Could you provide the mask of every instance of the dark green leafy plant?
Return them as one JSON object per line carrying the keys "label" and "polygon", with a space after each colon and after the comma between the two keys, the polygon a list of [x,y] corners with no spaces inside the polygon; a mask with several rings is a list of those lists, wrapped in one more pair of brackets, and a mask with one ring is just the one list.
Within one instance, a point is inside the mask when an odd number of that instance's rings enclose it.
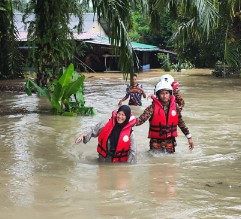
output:
{"label": "dark green leafy plant", "polygon": [[163,67],[164,71],[168,72],[171,71],[171,65],[170,61],[169,54],[159,53],[158,55],[158,59],[161,61],[162,69]]}
{"label": "dark green leafy plant", "polygon": [[12,5],[12,1],[4,0],[0,2],[0,79],[13,79],[21,77],[22,57],[19,52],[18,48],[17,37],[17,29],[14,23],[14,15]]}
{"label": "dark green leafy plant", "polygon": [[78,114],[83,115],[92,115],[96,113],[93,107],[84,107],[85,102],[84,97],[84,83],[85,75],[79,75],[74,69],[73,64],[70,64],[68,68],[64,70],[62,75],[57,79],[53,81],[51,85],[44,88],[39,87],[35,82],[29,79],[26,82],[26,92],[28,96],[32,95],[32,91],[36,91],[40,96],[44,96],[48,97],[52,107],[54,114],[69,115],[73,116]]}

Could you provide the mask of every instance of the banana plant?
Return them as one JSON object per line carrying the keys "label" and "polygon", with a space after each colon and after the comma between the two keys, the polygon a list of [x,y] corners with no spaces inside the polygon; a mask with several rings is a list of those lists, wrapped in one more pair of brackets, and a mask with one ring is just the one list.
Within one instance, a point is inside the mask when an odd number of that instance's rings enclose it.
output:
{"label": "banana plant", "polygon": [[96,113],[93,107],[84,107],[85,102],[84,97],[84,85],[85,75],[79,75],[74,69],[73,64],[70,64],[67,69],[65,69],[58,79],[54,80],[51,85],[44,88],[39,87],[33,80],[27,79],[26,84],[26,92],[28,96],[32,95],[32,91],[36,92],[41,96],[46,96],[49,100],[51,104],[54,114],[69,115],[71,116],[79,114],[84,115],[92,115]]}

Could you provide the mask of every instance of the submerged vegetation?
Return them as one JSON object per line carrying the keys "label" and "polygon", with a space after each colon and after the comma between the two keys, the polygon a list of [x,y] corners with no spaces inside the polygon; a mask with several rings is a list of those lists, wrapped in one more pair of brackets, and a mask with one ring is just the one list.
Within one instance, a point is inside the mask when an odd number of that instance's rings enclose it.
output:
{"label": "submerged vegetation", "polygon": [[83,115],[92,115],[96,113],[93,107],[86,107],[84,97],[84,85],[85,75],[79,75],[74,69],[73,63],[72,65],[71,63],[67,69],[63,69],[63,73],[59,74],[59,78],[55,80],[47,86],[43,88],[39,87],[32,79],[27,79],[26,84],[26,91],[27,95],[32,95],[33,91],[37,92],[40,96],[44,96],[47,97],[51,104],[52,108],[54,114],[65,115],[73,116],[78,114]]}
{"label": "submerged vegetation", "polygon": [[[174,50],[177,54],[174,64],[169,56],[162,57],[163,68],[168,71],[173,68],[177,70],[186,66],[182,63],[192,63],[196,68],[205,67],[214,68],[219,61],[225,66],[231,67],[236,74],[240,74],[241,60],[241,0],[219,1],[210,0],[175,0],[157,0],[151,1],[123,0],[119,1],[107,0],[65,0],[59,1],[37,0],[21,1],[21,7],[17,7],[18,1],[4,0],[0,3],[0,79],[11,79],[20,77],[23,61],[18,49],[19,45],[17,38],[17,29],[14,23],[14,9],[21,9],[24,14],[24,23],[29,24],[27,42],[30,49],[28,63],[31,63],[36,72],[37,77],[36,81],[27,80],[28,92],[34,88],[41,94],[42,92],[49,98],[55,113],[62,114],[67,112],[71,114],[92,114],[83,106],[84,102],[77,94],[71,93],[77,101],[71,101],[65,90],[68,85],[64,84],[60,79],[64,74],[60,73],[62,68],[73,62],[77,49],[73,36],[73,30],[69,29],[70,13],[80,18],[76,28],[81,33],[82,25],[82,15],[91,9],[98,17],[104,19],[112,47],[112,52],[119,56],[119,65],[124,77],[132,79],[135,63],[139,63],[138,59],[131,46],[131,39],[137,40],[142,43],[150,43],[166,50]],[[70,82],[77,85],[83,79],[77,79],[74,83],[74,72]],[[221,69],[216,69],[216,75],[226,76],[225,71],[220,73]],[[36,20],[28,21],[28,16],[33,13]]]}

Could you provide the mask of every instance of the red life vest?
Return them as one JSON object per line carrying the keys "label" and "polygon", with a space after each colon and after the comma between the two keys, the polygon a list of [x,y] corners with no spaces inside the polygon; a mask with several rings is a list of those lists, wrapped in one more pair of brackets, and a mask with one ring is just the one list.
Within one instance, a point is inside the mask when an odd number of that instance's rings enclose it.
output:
{"label": "red life vest", "polygon": [[[122,130],[119,137],[118,143],[116,147],[116,150],[112,158],[112,162],[125,162],[127,161],[131,143],[130,142],[130,137],[132,129],[136,122],[136,119],[132,113],[128,123]],[[115,125],[116,121],[117,110],[116,110],[112,112],[112,116],[107,123],[102,129],[99,134],[98,139],[98,141],[97,152],[104,157],[108,156],[107,155],[107,145],[109,136],[112,130]]]}
{"label": "red life vest", "polygon": [[172,83],[172,86],[173,90],[174,90],[178,89],[179,85],[179,82],[175,81]]}
{"label": "red life vest", "polygon": [[178,133],[177,134],[178,116],[176,106],[175,98],[172,94],[170,97],[170,102],[168,114],[167,118],[166,115],[162,105],[156,97],[152,96],[154,107],[154,111],[152,117],[149,122],[150,122],[149,133],[148,138],[161,139],[166,139],[170,137],[177,137]]}

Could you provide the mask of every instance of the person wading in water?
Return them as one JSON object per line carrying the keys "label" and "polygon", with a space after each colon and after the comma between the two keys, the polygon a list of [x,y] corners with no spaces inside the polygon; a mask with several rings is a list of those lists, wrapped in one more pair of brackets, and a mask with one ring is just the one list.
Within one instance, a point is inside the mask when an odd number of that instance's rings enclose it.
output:
{"label": "person wading in water", "polygon": [[174,139],[178,136],[177,129],[177,125],[187,138],[190,150],[193,150],[194,146],[193,140],[188,128],[182,118],[181,111],[178,106],[175,100],[175,96],[172,95],[172,86],[166,81],[160,81],[156,86],[155,90],[156,96],[152,95],[153,103],[145,109],[143,113],[136,120],[136,126],[142,125],[145,121],[149,120],[150,125],[149,126],[149,131],[148,138],[150,138],[150,150],[158,150],[162,152],[174,153],[176,145],[176,139]]}
{"label": "person wading in water", "polygon": [[132,128],[135,125],[136,119],[132,113],[131,115],[131,111],[130,106],[124,105],[119,107],[119,109],[112,112],[112,117],[107,121],[102,121],[93,127],[91,129],[88,133],[84,134],[80,134],[78,138],[75,141],[75,143],[79,143],[83,141],[85,144],[90,141],[91,137],[98,137],[97,151],[99,155],[99,161],[104,162],[121,162],[136,163],[136,156],[137,152],[134,134]]}
{"label": "person wading in water", "polygon": [[126,95],[119,101],[118,105],[122,105],[122,102],[128,99],[129,97],[129,101],[128,105],[142,106],[142,100],[141,102],[142,95],[145,99],[146,98],[146,94],[142,86],[142,85],[137,82],[137,76],[138,75],[134,74],[133,79],[133,83],[130,87],[130,85],[127,85],[126,91]]}

